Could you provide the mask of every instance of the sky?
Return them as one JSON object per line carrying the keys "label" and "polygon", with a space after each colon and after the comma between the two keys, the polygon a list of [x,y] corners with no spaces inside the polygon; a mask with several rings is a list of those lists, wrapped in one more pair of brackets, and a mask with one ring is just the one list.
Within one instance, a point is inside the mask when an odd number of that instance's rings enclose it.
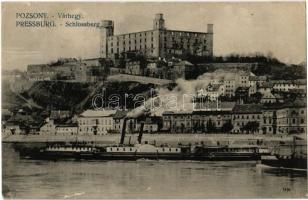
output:
{"label": "sky", "polygon": [[211,2],[179,3],[150,3],[142,2],[134,3],[114,2],[110,3],[96,2],[89,3],[75,2],[64,3],[58,2],[3,2],[2,7],[2,68],[6,70],[13,69],[25,70],[28,64],[38,64],[47,63],[61,57],[69,57],[92,58],[99,56],[99,30],[95,28],[68,28],[60,25],[55,28],[24,28],[16,27],[16,13],[47,12],[49,16],[54,16],[57,24],[72,20],[57,19],[57,13],[82,14],[81,21],[98,22],[105,19],[113,20],[115,25],[114,33],[118,34],[152,29],[153,20],[156,13],[163,13],[167,29],[207,32],[207,24],[214,24],[214,55],[219,56],[233,53],[246,54],[258,52],[270,54],[284,62],[296,64],[306,61],[306,47],[305,2],[299,2],[246,2],[218,3]]}

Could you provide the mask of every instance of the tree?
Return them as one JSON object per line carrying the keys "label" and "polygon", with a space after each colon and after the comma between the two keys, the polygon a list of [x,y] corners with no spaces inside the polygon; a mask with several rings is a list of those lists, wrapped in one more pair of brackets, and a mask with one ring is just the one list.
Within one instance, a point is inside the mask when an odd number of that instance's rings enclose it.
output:
{"label": "tree", "polygon": [[196,133],[198,130],[199,125],[196,121],[196,123],[194,123],[193,128],[194,133]]}
{"label": "tree", "polygon": [[207,123],[206,129],[207,127],[207,132],[215,132],[216,131],[215,126],[211,119],[209,119]]}
{"label": "tree", "polygon": [[259,127],[259,122],[253,121],[249,121],[248,123],[243,126],[241,130],[244,131],[246,131],[248,133],[254,133],[258,131]]}
{"label": "tree", "polygon": [[204,133],[205,131],[205,126],[203,121],[200,126],[201,132]]}
{"label": "tree", "polygon": [[231,120],[228,120],[228,121],[224,123],[221,129],[222,132],[227,133],[225,132],[230,132],[233,128],[233,123],[232,125]]}
{"label": "tree", "polygon": [[260,103],[261,100],[263,95],[259,92],[257,92],[253,94],[249,97],[248,103]]}

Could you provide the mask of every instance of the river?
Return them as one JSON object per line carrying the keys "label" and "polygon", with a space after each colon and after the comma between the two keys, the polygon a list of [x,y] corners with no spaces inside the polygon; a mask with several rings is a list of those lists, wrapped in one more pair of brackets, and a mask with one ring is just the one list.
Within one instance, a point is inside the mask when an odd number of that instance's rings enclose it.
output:
{"label": "river", "polygon": [[62,199],[64,198],[73,199],[132,198],[251,198],[304,198],[307,193],[307,172],[269,168],[258,165],[253,161],[234,161],[222,162],[204,161],[200,162],[192,161],[165,161],[161,160],[157,161],[142,160],[136,161],[81,161],[70,160],[54,161],[48,161],[21,159],[14,150],[11,145],[3,144],[3,158],[2,162],[3,170],[3,190],[4,196],[10,198]]}

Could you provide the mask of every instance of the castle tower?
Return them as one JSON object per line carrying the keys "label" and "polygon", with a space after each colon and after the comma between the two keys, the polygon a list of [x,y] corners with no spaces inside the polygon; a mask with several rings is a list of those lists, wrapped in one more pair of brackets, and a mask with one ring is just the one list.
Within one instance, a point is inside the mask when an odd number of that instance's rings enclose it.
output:
{"label": "castle tower", "polygon": [[100,26],[99,25],[100,31],[100,56],[103,58],[107,58],[108,56],[108,46],[107,39],[109,36],[113,36],[114,32],[114,22],[110,20],[102,20]]}
{"label": "castle tower", "polygon": [[214,34],[213,29],[213,24],[207,24],[207,31],[208,39],[207,44],[208,42],[207,46],[208,44],[208,56],[213,57],[214,53],[213,52],[213,42],[214,38],[213,37]]}
{"label": "castle tower", "polygon": [[207,33],[213,33],[213,24],[207,24]]}
{"label": "castle tower", "polygon": [[163,14],[159,13],[160,14],[156,14],[155,17],[154,21],[153,22],[153,29],[155,30],[160,29],[158,30],[165,29],[165,20],[163,18]]}

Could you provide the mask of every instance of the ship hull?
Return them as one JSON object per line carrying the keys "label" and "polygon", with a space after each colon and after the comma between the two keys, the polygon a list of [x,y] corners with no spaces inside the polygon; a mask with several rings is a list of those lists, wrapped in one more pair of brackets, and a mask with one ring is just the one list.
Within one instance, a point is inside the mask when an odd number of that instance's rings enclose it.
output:
{"label": "ship hull", "polygon": [[233,154],[227,155],[229,154],[219,155],[205,155],[183,154],[180,153],[176,154],[169,154],[147,153],[116,153],[100,152],[102,153],[86,152],[81,153],[75,152],[32,152],[27,154],[23,154],[22,157],[26,158],[37,159],[56,160],[54,159],[72,159],[107,160],[137,160],[141,159],[160,160],[186,160],[209,161],[238,161],[255,160],[259,160],[260,156],[256,154],[239,154],[235,155]]}
{"label": "ship hull", "polygon": [[271,167],[282,168],[299,169],[307,170],[307,159],[298,159],[294,158],[286,159],[280,159],[276,158],[278,159],[263,159],[261,160],[261,164],[266,165]]}

